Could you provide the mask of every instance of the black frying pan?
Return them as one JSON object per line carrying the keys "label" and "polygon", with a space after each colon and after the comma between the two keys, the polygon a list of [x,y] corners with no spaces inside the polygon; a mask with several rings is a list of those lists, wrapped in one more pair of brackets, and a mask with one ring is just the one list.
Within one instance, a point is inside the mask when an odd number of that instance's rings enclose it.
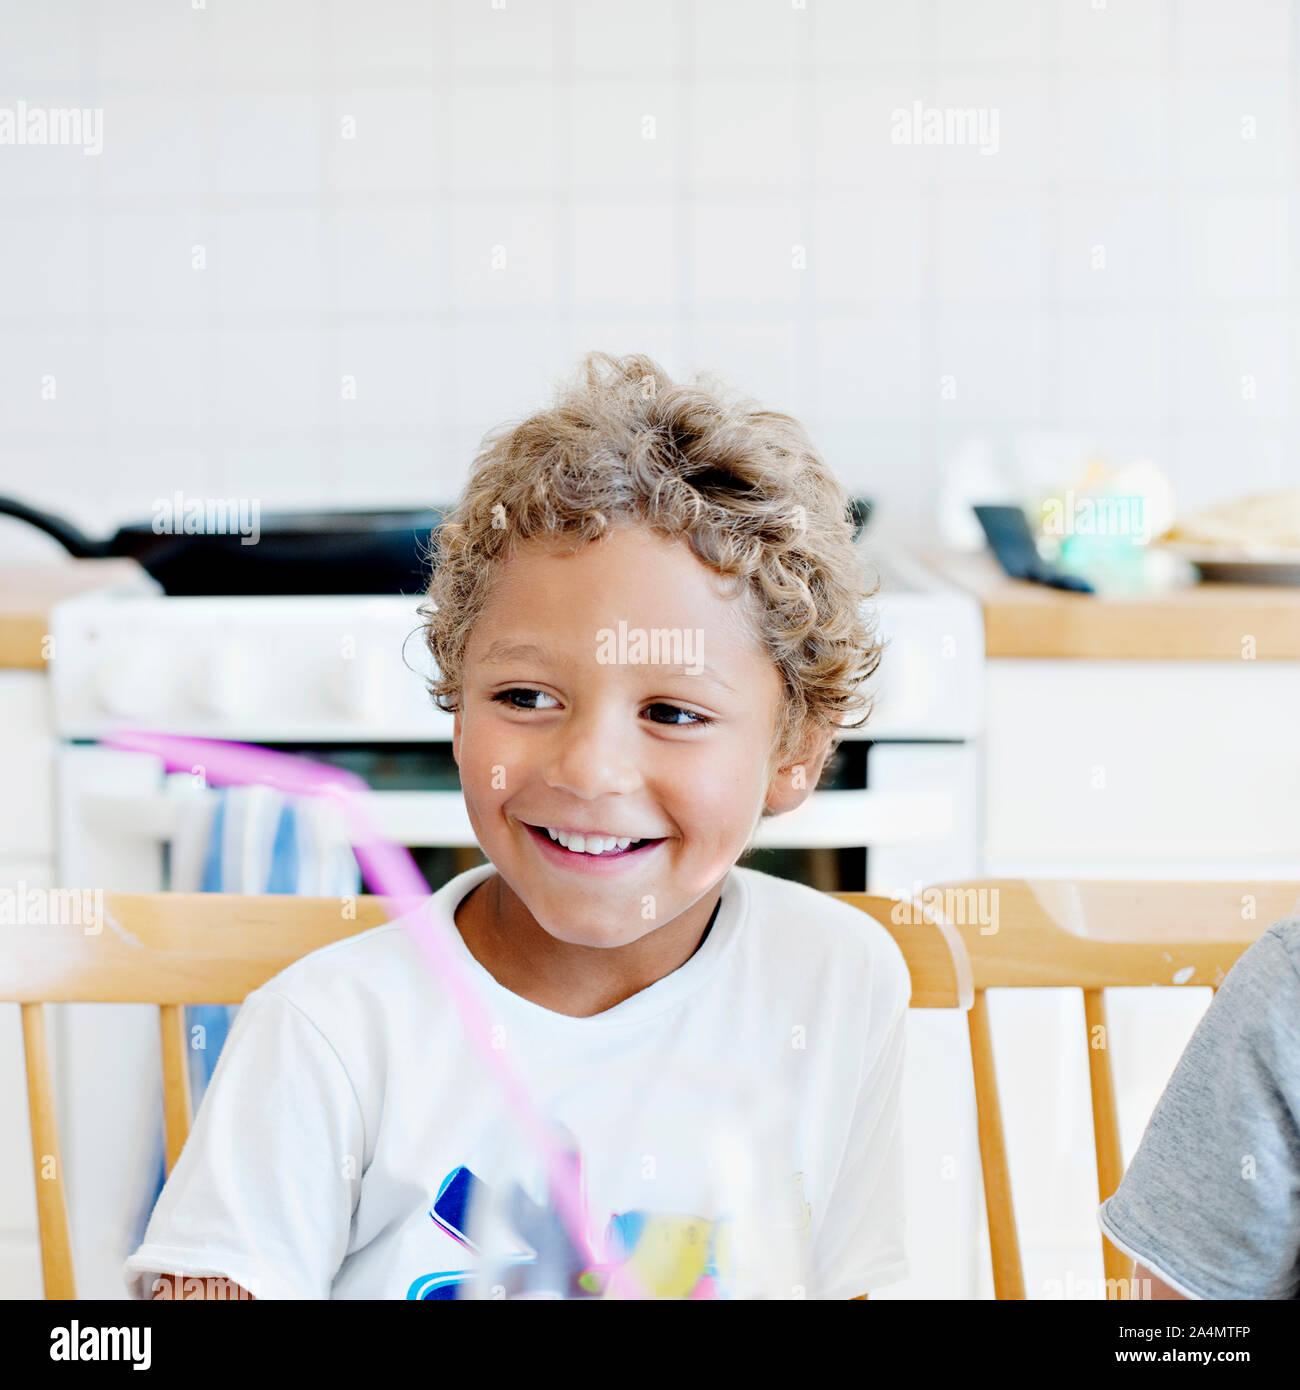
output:
{"label": "black frying pan", "polygon": [[[244,511],[245,534],[258,536],[255,543],[243,544],[238,513],[232,509],[227,529],[190,534],[156,531],[152,521],[123,526],[108,540],[89,539],[74,524],[10,498],[0,497],[0,515],[11,515],[46,531],[76,558],[128,557],[138,561],[169,595],[421,594],[428,587],[430,536],[444,514],[437,508],[385,511],[276,513],[257,516]],[[160,513],[160,526],[169,519]]]}
{"label": "black frying pan", "polygon": [[[437,508],[395,511],[277,513],[258,517],[257,542],[244,545],[237,514],[231,512],[230,530],[180,534],[155,530],[153,521],[122,526],[109,540],[91,540],[71,522],[0,495],[0,515],[11,515],[46,531],[76,558],[130,557],[142,565],[169,595],[419,594],[427,590],[431,536],[445,513]],[[869,499],[853,498],[850,511],[856,539],[866,525],[873,507]]]}

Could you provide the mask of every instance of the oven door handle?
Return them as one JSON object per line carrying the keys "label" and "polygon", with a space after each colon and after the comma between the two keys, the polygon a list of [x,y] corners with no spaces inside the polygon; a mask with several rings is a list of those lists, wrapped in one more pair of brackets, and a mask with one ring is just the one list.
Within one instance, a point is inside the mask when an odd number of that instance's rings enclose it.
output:
{"label": "oven door handle", "polygon": [[[941,840],[951,832],[954,816],[953,798],[944,792],[868,790],[817,790],[795,811],[761,820],[753,841],[756,848],[789,849],[917,845]],[[386,838],[409,847],[474,847],[477,843],[460,790],[370,792],[362,801],[377,831]],[[157,842],[169,841],[177,828],[183,797],[205,795],[204,790],[172,786],[166,791],[141,795],[92,794],[85,797],[82,813],[99,827],[117,834]]]}
{"label": "oven door handle", "polygon": [[935,790],[895,791],[866,789],[816,791],[796,810],[762,820],[754,843],[761,848],[849,848],[918,845],[944,840],[951,832],[956,817],[952,794]]}

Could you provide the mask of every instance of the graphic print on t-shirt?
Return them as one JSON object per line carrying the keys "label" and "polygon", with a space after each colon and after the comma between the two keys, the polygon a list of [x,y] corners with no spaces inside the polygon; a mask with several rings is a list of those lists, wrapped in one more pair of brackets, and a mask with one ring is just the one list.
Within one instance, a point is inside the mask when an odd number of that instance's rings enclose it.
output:
{"label": "graphic print on t-shirt", "polygon": [[[515,1250],[504,1257],[493,1293],[504,1298],[540,1294],[573,1299],[635,1297],[695,1300],[725,1298],[732,1273],[729,1218],[713,1219],[687,1214],[634,1210],[611,1214],[606,1231],[607,1262],[592,1268],[574,1247],[557,1213],[551,1207],[538,1205],[517,1186],[511,1198],[511,1218],[520,1237]],[[473,1254],[479,1253],[467,1231],[471,1208],[491,1200],[492,1192],[469,1168],[462,1165],[445,1175],[429,1214],[439,1227]],[[475,1268],[422,1274],[408,1286],[407,1300],[454,1300],[479,1275]],[[802,1173],[794,1175],[798,1230],[808,1231],[812,1211],[802,1197]]]}

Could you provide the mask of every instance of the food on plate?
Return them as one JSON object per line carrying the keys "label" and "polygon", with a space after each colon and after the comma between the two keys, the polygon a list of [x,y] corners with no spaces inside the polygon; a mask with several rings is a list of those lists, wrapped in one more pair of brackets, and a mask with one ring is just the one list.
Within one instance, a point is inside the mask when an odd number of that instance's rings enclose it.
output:
{"label": "food on plate", "polygon": [[1179,521],[1159,537],[1160,541],[1188,545],[1257,550],[1300,550],[1300,489],[1257,495],[1222,503]]}

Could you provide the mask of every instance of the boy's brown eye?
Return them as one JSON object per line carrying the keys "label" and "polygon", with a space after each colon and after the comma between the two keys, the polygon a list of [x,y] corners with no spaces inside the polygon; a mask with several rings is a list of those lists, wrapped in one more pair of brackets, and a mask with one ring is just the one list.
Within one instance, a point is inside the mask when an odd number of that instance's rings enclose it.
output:
{"label": "boy's brown eye", "polygon": [[680,722],[673,720],[663,720],[655,719],[651,722],[667,723],[671,726],[681,727],[702,726],[714,723],[712,718],[662,702],[657,702],[646,708],[650,710],[666,710],[676,714],[688,716],[687,720]]}
{"label": "boy's brown eye", "polygon": [[[498,692],[491,696],[492,701],[503,704],[510,708],[519,709],[536,709],[537,705],[516,703],[512,696],[534,697],[543,696],[545,692],[524,688],[511,688],[506,690]],[[554,698],[548,696],[544,698]]]}

